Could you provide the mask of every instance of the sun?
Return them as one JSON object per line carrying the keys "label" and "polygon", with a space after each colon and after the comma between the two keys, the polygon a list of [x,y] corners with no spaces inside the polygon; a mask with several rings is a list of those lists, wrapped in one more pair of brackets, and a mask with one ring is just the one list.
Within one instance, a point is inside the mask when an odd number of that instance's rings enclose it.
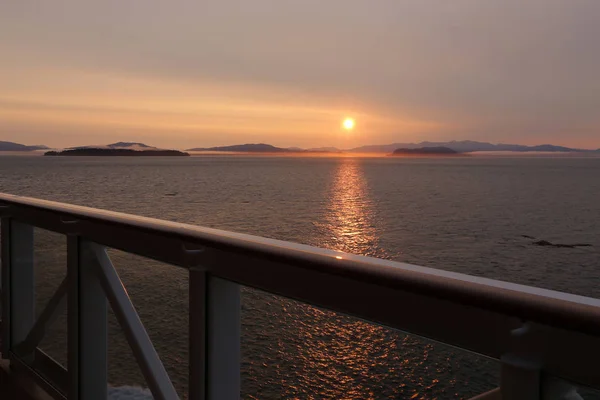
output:
{"label": "sun", "polygon": [[354,119],[348,117],[343,120],[342,125],[345,130],[351,130],[354,128],[355,124],[355,123]]}

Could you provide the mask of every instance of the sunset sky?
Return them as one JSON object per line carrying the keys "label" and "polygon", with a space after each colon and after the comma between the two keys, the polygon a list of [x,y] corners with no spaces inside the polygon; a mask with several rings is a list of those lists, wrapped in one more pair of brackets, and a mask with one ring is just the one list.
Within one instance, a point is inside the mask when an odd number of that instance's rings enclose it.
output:
{"label": "sunset sky", "polygon": [[[170,1],[160,0],[46,1],[1,1],[0,6],[0,140],[57,147],[138,140],[155,146],[181,148],[256,142],[305,147],[334,146],[345,148],[366,144],[461,139],[528,144],[548,143],[589,148],[600,148],[600,1],[596,0],[452,0],[334,0]],[[340,127],[345,117],[355,118],[356,128],[347,132]]]}

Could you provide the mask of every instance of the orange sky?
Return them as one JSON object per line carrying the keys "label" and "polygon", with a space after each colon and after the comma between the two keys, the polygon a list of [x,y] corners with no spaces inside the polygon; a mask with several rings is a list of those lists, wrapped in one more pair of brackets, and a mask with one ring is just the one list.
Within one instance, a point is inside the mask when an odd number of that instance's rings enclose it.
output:
{"label": "orange sky", "polygon": [[[3,2],[0,7],[0,140],[60,147],[121,141],[140,141],[160,147],[186,148],[256,142],[285,146],[349,148],[366,144],[463,139],[526,144],[550,143],[575,147],[600,148],[600,79],[600,52],[595,52],[600,29],[593,15],[600,15],[600,1],[532,0],[524,4],[515,0],[403,2],[384,0],[374,3],[357,0],[286,2],[272,0],[212,3],[180,1],[139,0],[90,3],[67,0],[56,3]],[[341,129],[341,121],[348,115],[356,120],[356,127],[351,133]]]}
{"label": "orange sky", "polygon": [[[50,143],[57,147],[91,143],[102,143],[126,139],[148,141],[157,146],[192,147],[251,141],[303,146],[357,146],[373,137],[383,137],[387,134],[392,141],[396,131],[401,130],[417,133],[433,132],[442,126],[437,122],[380,113],[367,104],[361,104],[332,96],[314,96],[290,89],[282,91],[258,85],[202,82],[187,83],[163,79],[153,80],[138,77],[77,70],[37,70],[33,68],[16,70],[10,80],[5,74],[5,89],[0,95],[0,121],[6,126],[27,132],[23,137],[33,136],[28,142]],[[341,122],[346,116],[354,118],[359,124],[351,132],[341,129]],[[55,138],[53,132],[60,129]],[[48,131],[48,139],[42,135]]]}

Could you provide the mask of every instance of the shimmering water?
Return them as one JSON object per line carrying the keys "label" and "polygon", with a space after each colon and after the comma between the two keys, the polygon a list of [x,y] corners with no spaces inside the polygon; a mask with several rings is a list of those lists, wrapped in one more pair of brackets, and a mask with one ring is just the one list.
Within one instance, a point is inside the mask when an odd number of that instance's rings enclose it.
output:
{"label": "shimmering water", "polygon": [[[130,158],[58,158],[1,156],[0,161],[0,191],[243,232],[438,268],[599,297],[600,226],[600,159],[528,158],[409,159],[212,157],[134,159]],[[243,398],[461,398],[494,387],[497,367],[490,361],[460,353],[418,338],[253,290],[243,290]],[[184,271],[113,251],[112,257],[178,388],[184,389],[187,330],[187,278]],[[51,294],[52,285],[64,272],[64,242],[40,231],[37,238],[41,300]],[[140,379],[130,361],[118,359],[126,344],[116,338],[112,350],[111,382],[134,383]],[[572,249],[534,246],[524,235],[561,243],[587,243],[593,246]],[[61,329],[47,344],[50,354],[60,359]],[[113,322],[111,332],[116,336],[119,330]]]}

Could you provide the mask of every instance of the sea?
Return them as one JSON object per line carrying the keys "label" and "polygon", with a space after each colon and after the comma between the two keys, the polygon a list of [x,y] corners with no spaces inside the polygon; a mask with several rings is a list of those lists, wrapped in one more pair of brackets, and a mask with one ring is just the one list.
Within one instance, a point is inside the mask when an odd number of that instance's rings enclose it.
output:
{"label": "sea", "polygon": [[[213,156],[128,158],[124,157],[53,157],[0,155],[0,192],[39,198],[234,231],[540,287],[600,298],[600,158],[550,157],[520,157],[410,158]],[[249,288],[242,288],[242,399],[451,399],[468,398],[498,386],[499,363],[412,335]],[[188,299],[187,274],[185,270],[114,250],[108,251],[173,382],[183,398],[187,387]],[[66,273],[66,239],[61,235],[37,229],[35,233],[36,302],[39,313]],[[111,312],[109,316],[109,378],[111,385],[146,385],[119,326]],[[64,311],[47,334],[40,348],[66,366],[66,320]],[[562,248],[534,245],[534,240],[591,245],[586,247]],[[389,304],[400,312],[409,304]],[[584,398],[600,398],[591,393]]]}

